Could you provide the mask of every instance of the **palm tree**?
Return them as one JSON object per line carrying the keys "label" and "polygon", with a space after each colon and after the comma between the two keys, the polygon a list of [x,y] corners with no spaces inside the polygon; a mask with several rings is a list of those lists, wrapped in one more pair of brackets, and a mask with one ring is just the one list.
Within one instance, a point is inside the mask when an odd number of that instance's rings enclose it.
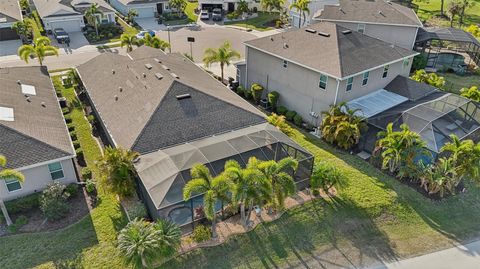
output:
{"label": "palm tree", "polygon": [[[309,6],[310,2],[310,0],[299,0],[295,1],[290,4],[289,9],[294,9],[300,14],[299,21],[299,29],[306,21],[306,14],[310,14]],[[301,23],[302,21],[302,15],[303,17],[303,24]]]}
{"label": "palm tree", "polygon": [[164,50],[169,47],[170,47],[170,44],[168,42],[164,41],[157,37],[153,37],[149,34],[148,33],[144,35],[143,41],[144,45],[155,48],[160,48],[158,49]]}
{"label": "palm tree", "polygon": [[46,56],[48,52],[52,53],[58,57],[58,48],[50,45],[51,43],[50,38],[42,36],[35,39],[33,45],[22,45],[18,50],[18,54],[21,59],[28,63],[30,57],[37,57],[38,60],[41,66],[43,66],[43,61]]}
{"label": "palm tree", "polygon": [[367,127],[364,118],[357,115],[359,109],[349,109],[345,103],[341,103],[338,105],[334,105],[330,106],[329,110],[325,112],[322,112],[323,117],[321,126],[322,132],[322,136],[328,143],[335,143],[340,147],[344,149],[349,149],[358,143],[362,133]]}
{"label": "palm tree", "polygon": [[255,164],[255,163],[250,164],[251,167],[254,167],[260,170],[271,184],[271,190],[270,201],[274,209],[284,209],[284,201],[286,197],[295,193],[296,189],[295,183],[292,177],[288,172],[295,172],[298,167],[298,161],[290,157],[287,157],[277,162],[273,160],[267,161],[260,161]]}
{"label": "palm tree", "polygon": [[[254,204],[263,200],[269,200],[268,198],[271,192],[271,184],[262,173],[253,166],[256,161],[253,156],[249,161],[247,168],[243,169],[238,162],[234,160],[230,160],[226,162],[224,171],[225,177],[232,181],[234,183],[233,190],[233,202],[240,204],[241,219],[244,227],[248,225],[250,215]],[[249,207],[248,216],[245,213],[247,205]]]}
{"label": "palm tree", "polygon": [[228,196],[232,187],[231,181],[227,178],[221,175],[213,178],[207,167],[201,164],[196,164],[190,170],[192,178],[183,188],[183,194],[184,200],[189,200],[193,194],[203,194],[203,202],[205,215],[212,223],[212,236],[216,238],[216,211],[215,207],[218,201],[225,201],[230,200]]}
{"label": "palm tree", "polygon": [[15,30],[16,33],[23,38],[28,38],[32,36],[32,21],[29,19],[24,19],[23,21],[19,21],[15,22],[12,26],[12,29]]}
{"label": "palm tree", "polygon": [[455,167],[457,173],[460,178],[468,177],[472,179],[477,179],[480,174],[480,144],[476,144],[471,140],[465,140],[461,141],[455,134],[450,135],[451,141],[447,143],[441,148],[440,152],[448,154],[449,159],[451,159],[452,163]]}
{"label": "palm tree", "polygon": [[[24,175],[20,172],[17,171],[13,169],[6,168],[7,162],[6,156],[0,155],[0,180],[17,180],[22,183],[25,179]],[[11,225],[12,223],[6,207],[3,200],[1,198],[0,201],[0,207],[5,218],[7,225]]]}
{"label": "palm tree", "polygon": [[159,252],[163,261],[173,256],[176,252],[181,242],[181,231],[178,225],[169,221],[165,220],[157,220],[157,222],[153,224],[155,230],[158,232],[159,236],[160,250]]}
{"label": "palm tree", "polygon": [[135,219],[127,224],[127,226],[120,231],[118,238],[118,248],[122,254],[126,257],[127,261],[134,264],[137,267],[147,268],[149,264],[157,254],[159,247],[159,234],[150,223],[139,219]]}
{"label": "palm tree", "polygon": [[455,188],[458,184],[460,180],[456,172],[452,159],[440,158],[435,165],[431,165],[425,170],[423,175],[421,178],[422,182],[421,185],[430,194],[440,193],[439,194],[442,198],[446,192],[454,193]]}
{"label": "palm tree", "polygon": [[103,15],[103,13],[99,8],[98,4],[97,3],[93,3],[89,8],[87,8],[84,15],[89,23],[89,24],[93,24],[94,27],[96,31],[96,35],[98,36],[99,35],[98,30],[98,26],[99,20],[97,16],[98,15]]}
{"label": "palm tree", "polygon": [[469,88],[462,88],[460,91],[462,96],[463,96],[477,102],[480,102],[480,91],[477,86],[473,86]]}
{"label": "palm tree", "polygon": [[284,0],[261,0],[261,6],[265,9],[270,11],[271,12],[275,11],[273,10],[281,11],[283,6],[284,6]]}
{"label": "palm tree", "polygon": [[313,191],[318,193],[319,188],[323,190],[325,194],[329,195],[329,191],[332,187],[336,187],[338,189],[347,186],[347,179],[340,171],[340,170],[333,166],[328,163],[322,161],[315,166],[310,180]]}
{"label": "palm tree", "polygon": [[135,35],[123,34],[122,34],[120,38],[121,43],[121,47],[122,47],[126,46],[127,50],[127,52],[131,52],[133,49],[133,45],[139,45],[139,42]]}
{"label": "palm tree", "polygon": [[138,13],[136,9],[130,9],[128,12],[126,17],[127,21],[129,24],[133,22],[135,17],[139,16],[138,15]]}
{"label": "palm tree", "polygon": [[203,61],[208,68],[212,63],[220,63],[222,84],[224,80],[224,66],[230,66],[231,60],[240,58],[240,53],[232,49],[230,42],[226,41],[218,49],[208,48],[205,51]]}
{"label": "palm tree", "polygon": [[124,197],[131,196],[135,191],[135,174],[134,161],[139,155],[138,153],[121,148],[106,147],[103,155],[99,161],[98,159],[97,165],[102,175],[102,179],[106,188],[107,187],[117,194]]}

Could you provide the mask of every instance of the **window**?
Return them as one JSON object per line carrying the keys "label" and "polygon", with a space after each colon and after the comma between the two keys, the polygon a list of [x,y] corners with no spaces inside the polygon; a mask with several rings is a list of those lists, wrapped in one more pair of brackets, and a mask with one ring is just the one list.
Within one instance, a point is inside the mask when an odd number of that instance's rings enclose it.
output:
{"label": "window", "polygon": [[369,74],[369,72],[365,72],[363,75],[362,86],[364,86],[368,84]]}
{"label": "window", "polygon": [[352,90],[353,84],[353,77],[351,77],[347,79],[346,90],[347,92],[351,90]]}
{"label": "window", "polygon": [[382,78],[386,78],[388,75],[389,65],[385,65],[387,66],[384,66],[383,75],[382,73]]}
{"label": "window", "polygon": [[328,77],[327,76],[322,74],[321,76],[320,74],[319,88],[320,86],[320,88],[325,90],[327,86],[327,81]]}
{"label": "window", "polygon": [[288,61],[284,60],[283,61],[283,67],[286,68],[288,67]]}
{"label": "window", "polygon": [[52,180],[55,180],[64,178],[64,174],[62,166],[60,162],[56,162],[56,163],[49,164],[48,166],[51,176]]}
{"label": "window", "polygon": [[365,24],[358,24],[357,29],[358,32],[363,34],[365,31]]}
{"label": "window", "polygon": [[20,182],[18,180],[14,179],[5,179],[5,183],[8,191],[11,192],[18,190],[20,190],[22,188]]}

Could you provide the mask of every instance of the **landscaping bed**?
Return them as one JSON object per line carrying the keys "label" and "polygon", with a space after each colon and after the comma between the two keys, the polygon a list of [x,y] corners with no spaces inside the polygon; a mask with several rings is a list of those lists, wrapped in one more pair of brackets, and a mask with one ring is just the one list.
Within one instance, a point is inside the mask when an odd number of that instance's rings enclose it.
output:
{"label": "landscaping bed", "polygon": [[278,21],[280,17],[278,13],[258,12],[258,16],[254,18],[249,19],[245,21],[227,21],[223,24],[228,25],[233,25],[239,27],[247,28],[259,31],[265,31],[274,29],[277,25],[276,26],[276,21]]}

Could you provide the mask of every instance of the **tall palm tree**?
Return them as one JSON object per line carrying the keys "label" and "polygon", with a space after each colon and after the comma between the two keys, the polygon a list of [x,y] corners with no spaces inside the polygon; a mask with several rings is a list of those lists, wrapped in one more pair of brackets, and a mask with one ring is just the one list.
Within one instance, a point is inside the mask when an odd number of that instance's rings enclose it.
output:
{"label": "tall palm tree", "polygon": [[18,54],[21,59],[28,63],[30,57],[37,57],[38,60],[41,66],[43,66],[43,61],[46,56],[48,52],[52,53],[58,57],[58,48],[50,45],[51,43],[50,38],[42,36],[35,39],[33,45],[22,45],[18,50]]}
{"label": "tall palm tree", "polygon": [[[240,204],[240,210],[242,223],[245,228],[248,224],[252,209],[254,204],[262,201],[263,200],[269,200],[269,196],[271,193],[271,184],[263,174],[252,165],[255,161],[253,156],[249,161],[247,168],[243,169],[238,162],[234,160],[230,160],[225,163],[224,175],[234,183],[232,197],[235,204]],[[247,205],[249,207],[248,216],[245,215]]]}
{"label": "tall palm tree", "polygon": [[106,188],[107,187],[117,194],[124,197],[131,196],[135,191],[135,175],[134,160],[140,155],[136,152],[135,152],[121,148],[106,147],[103,156],[97,161],[97,165],[102,175],[102,179]]}
{"label": "tall palm tree", "polygon": [[131,52],[133,49],[133,45],[139,45],[139,41],[136,37],[135,35],[125,34],[125,33],[121,35],[120,39],[121,43],[121,47],[122,47],[126,46],[127,50],[127,52]]}
{"label": "tall palm tree", "polygon": [[[310,0],[297,0],[293,2],[292,2],[289,7],[290,10],[295,9],[300,15],[299,19],[299,23],[298,27],[301,28],[302,25],[306,23],[306,14],[310,14],[309,3],[310,5]],[[303,17],[303,24],[302,23],[302,15]]]}
{"label": "tall palm tree", "polygon": [[15,22],[12,26],[12,28],[20,37],[24,38],[28,38],[32,36],[32,20],[27,18],[20,21]]}
{"label": "tall palm tree", "polygon": [[150,34],[146,33],[143,39],[143,41],[144,45],[155,48],[160,48],[158,49],[164,50],[169,47],[170,47],[170,44],[167,42],[155,36],[156,37],[152,37]]}
{"label": "tall palm tree", "polygon": [[232,184],[230,180],[222,175],[216,177],[212,177],[211,173],[205,165],[197,164],[191,168],[191,173],[192,179],[183,187],[183,194],[184,200],[189,200],[193,194],[203,194],[203,202],[205,215],[212,223],[212,236],[216,238],[216,211],[215,207],[218,201],[225,201],[229,200],[229,194],[232,189]]}
{"label": "tall palm tree", "polygon": [[222,84],[224,80],[224,65],[228,66],[231,64],[231,60],[240,58],[240,53],[232,49],[229,41],[225,41],[218,49],[208,48],[205,51],[203,61],[208,68],[212,63],[220,63]]}
{"label": "tall palm tree", "polygon": [[288,172],[295,172],[298,167],[298,161],[290,157],[287,157],[277,162],[273,160],[267,161],[258,161],[255,165],[254,161],[251,165],[251,167],[254,167],[260,170],[271,184],[271,190],[270,201],[274,209],[284,209],[284,201],[286,197],[295,193],[296,189],[295,183],[292,177]]}
{"label": "tall palm tree", "polygon": [[130,9],[127,14],[126,18],[128,23],[131,24],[134,22],[135,17],[138,17],[138,13],[136,9]]}
{"label": "tall palm tree", "polygon": [[[6,156],[0,155],[0,180],[19,180],[17,181],[22,182],[26,179],[25,178],[23,174],[13,169],[6,168],[7,162]],[[11,225],[12,223],[6,207],[3,200],[1,198],[0,201],[0,207],[5,218],[7,225]]]}
{"label": "tall palm tree", "polygon": [[98,4],[97,3],[93,3],[90,7],[86,9],[85,14],[85,16],[89,24],[93,24],[93,25],[95,29],[97,37],[99,35],[98,30],[98,26],[99,20],[97,16],[99,15],[103,15],[103,13],[99,8]]}

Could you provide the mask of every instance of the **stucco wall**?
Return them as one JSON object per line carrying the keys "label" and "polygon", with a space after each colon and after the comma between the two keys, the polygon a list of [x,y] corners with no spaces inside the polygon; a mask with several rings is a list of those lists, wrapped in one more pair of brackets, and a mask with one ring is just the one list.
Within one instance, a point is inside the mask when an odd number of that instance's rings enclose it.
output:
{"label": "stucco wall", "polygon": [[[12,192],[8,192],[6,185],[4,181],[0,182],[0,197],[5,200],[10,200],[14,199],[36,192],[40,192],[49,184],[53,182],[48,168],[48,164],[47,164],[23,170],[19,170],[25,175],[25,180],[22,184],[22,189]],[[64,178],[57,181],[63,184],[67,184],[78,181],[77,180],[73,165],[72,159],[68,159],[60,162],[63,168]],[[54,161],[50,163],[57,162]]]}
{"label": "stucco wall", "polygon": [[[289,62],[287,68],[283,68],[283,59],[278,58],[248,47],[246,50],[247,72],[247,76],[241,79],[241,84],[249,88],[254,83],[258,83],[266,88],[264,95],[269,91],[276,91],[280,93],[279,104],[285,106],[290,110],[294,110],[302,116],[304,120],[318,126],[320,120],[322,111],[326,111],[335,101],[337,86],[337,79],[328,77],[326,90],[319,88],[320,73]],[[411,65],[412,59],[410,59],[409,64],[403,68],[403,60],[390,65],[387,78],[382,78],[383,67],[370,71],[369,80],[367,86],[361,86],[363,74],[360,74],[354,77],[352,90],[347,93],[345,92],[346,80],[338,81],[338,92],[337,103],[354,99],[374,91],[385,87],[397,75],[403,75],[408,76]],[[316,118],[310,115],[311,110],[320,116]]]}
{"label": "stucco wall", "polygon": [[[399,26],[389,25],[369,24],[365,24],[365,30],[364,34],[404,48],[409,49],[413,49],[413,44],[416,38],[417,27]],[[352,30],[357,31],[359,23],[341,22],[334,22],[342,26]]]}

